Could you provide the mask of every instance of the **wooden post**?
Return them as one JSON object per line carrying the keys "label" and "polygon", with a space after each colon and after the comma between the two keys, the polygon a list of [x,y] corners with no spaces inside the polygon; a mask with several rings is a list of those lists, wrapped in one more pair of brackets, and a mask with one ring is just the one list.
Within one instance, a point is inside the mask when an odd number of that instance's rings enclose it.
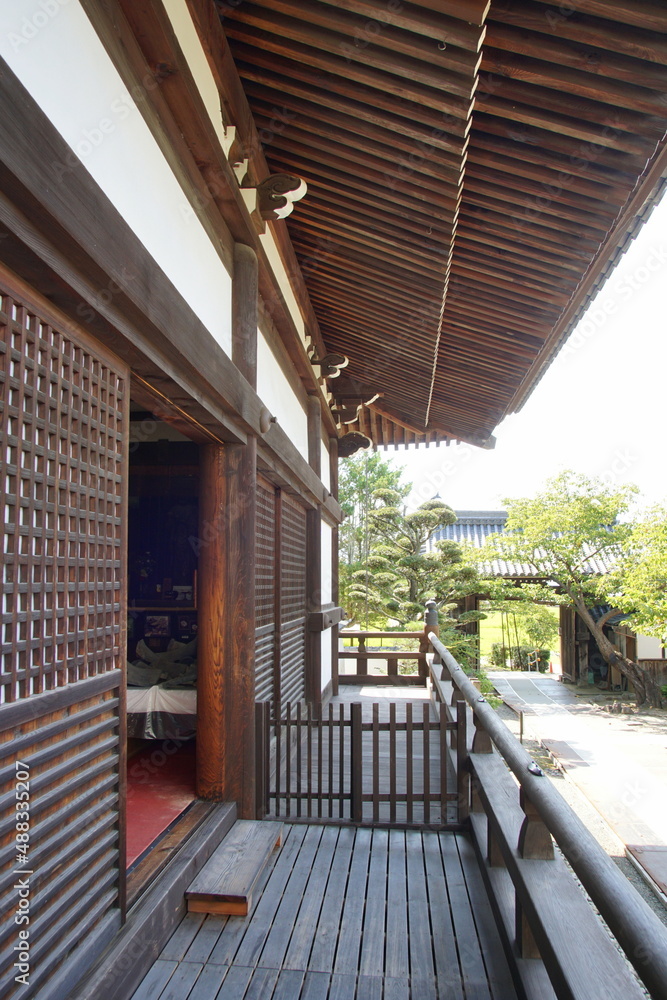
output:
{"label": "wooden post", "polygon": [[[198,641],[197,795],[203,799],[236,801],[240,818],[253,818],[256,810],[254,649],[255,645],[255,564],[256,440],[249,436],[246,445],[203,445],[201,449],[198,590],[199,643]],[[232,288],[232,358],[241,375],[254,387],[256,383],[257,348],[257,259],[251,248],[238,244],[234,251],[234,274]]]}
{"label": "wooden post", "polygon": [[[320,612],[322,605],[321,510],[317,507],[306,512],[306,577],[307,613]],[[306,640],[305,691],[308,703],[312,705],[321,705],[321,651],[322,635],[320,631],[308,631]],[[319,478],[321,474],[321,407],[319,397],[311,395],[308,399],[308,463]]]}
{"label": "wooden post", "polygon": [[428,637],[429,633],[433,632],[437,636],[439,636],[439,622],[437,605],[434,600],[426,601],[424,621],[424,630],[422,638],[420,640],[420,657],[418,662],[419,666],[419,676],[426,679],[429,673],[426,659],[426,655],[430,645]]}
{"label": "wooden post", "polygon": [[261,819],[267,814],[269,806],[269,769],[270,723],[270,702],[260,702],[255,705],[256,711],[255,719],[256,725],[255,733],[256,759],[256,818]]}
{"label": "wooden post", "polygon": [[363,783],[362,754],[363,750],[362,715],[362,705],[356,702],[351,704],[351,744],[350,781],[351,803],[351,818],[353,822],[363,822],[363,801],[362,797]]}
{"label": "wooden post", "polygon": [[469,818],[470,804],[470,774],[467,767],[467,702],[458,700],[456,704],[456,760],[457,782],[457,802],[459,822],[464,822]]}
{"label": "wooden post", "polygon": [[523,858],[529,859],[552,860],[554,857],[553,840],[539,813],[527,795],[523,787],[520,788],[520,802],[525,814],[519,835],[518,848],[519,855]]}
{"label": "wooden post", "polygon": [[492,743],[489,735],[485,729],[482,723],[475,713],[474,718],[475,732],[473,737],[472,750],[473,753],[493,753],[493,748]]}
{"label": "wooden post", "polygon": [[[339,606],[339,527],[335,525],[332,531],[332,600],[335,606]],[[329,440],[330,484],[330,492],[334,498],[338,499],[338,439],[332,436]],[[339,646],[339,626],[334,626],[331,630],[332,652],[332,693],[335,697],[339,693],[338,670]]]}

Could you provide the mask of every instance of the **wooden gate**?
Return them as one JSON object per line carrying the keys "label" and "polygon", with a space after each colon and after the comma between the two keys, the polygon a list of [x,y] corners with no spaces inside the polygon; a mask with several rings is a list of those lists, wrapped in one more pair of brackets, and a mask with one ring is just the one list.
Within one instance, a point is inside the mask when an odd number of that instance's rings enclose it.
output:
{"label": "wooden gate", "polygon": [[3,997],[31,997],[46,981],[63,995],[121,924],[124,902],[124,682],[123,678],[125,597],[125,484],[128,417],[127,369],[12,276],[0,271],[0,477],[3,487],[0,709],[0,852],[3,861],[0,918],[0,976]]}
{"label": "wooden gate", "polygon": [[361,703],[330,705],[324,714],[310,706],[286,704],[281,719],[275,719],[270,703],[257,704],[258,759],[261,771],[258,777],[259,813],[294,820],[448,828],[458,828],[457,785],[447,747],[460,739],[465,747],[465,715],[459,723],[447,721],[445,705],[438,706],[438,716],[434,719],[430,702],[415,707],[409,702],[384,706],[373,704],[365,720]]}

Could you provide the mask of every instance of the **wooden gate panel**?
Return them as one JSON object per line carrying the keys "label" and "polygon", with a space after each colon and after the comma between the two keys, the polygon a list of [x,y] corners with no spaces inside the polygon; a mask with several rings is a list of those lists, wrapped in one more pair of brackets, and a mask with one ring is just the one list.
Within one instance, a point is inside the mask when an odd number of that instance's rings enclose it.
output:
{"label": "wooden gate panel", "polygon": [[[125,593],[128,369],[10,273],[0,270],[0,479],[3,488],[0,704],[0,971],[3,996],[29,998],[45,984],[83,971],[120,925],[124,906],[125,864],[123,794],[125,746],[124,673],[126,597]],[[22,943],[18,930],[29,930],[28,986],[15,981],[16,945]],[[17,908],[29,906],[30,924],[16,925]],[[16,886],[21,876],[29,881],[22,896]]]}

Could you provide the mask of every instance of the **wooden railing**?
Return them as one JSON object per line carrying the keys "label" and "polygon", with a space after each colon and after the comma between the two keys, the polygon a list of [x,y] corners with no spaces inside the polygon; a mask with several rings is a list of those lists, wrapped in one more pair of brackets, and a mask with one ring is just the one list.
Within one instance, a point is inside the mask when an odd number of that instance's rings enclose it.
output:
{"label": "wooden railing", "polygon": [[[468,817],[482,870],[508,954],[513,955],[520,976],[532,984],[531,995],[555,996],[560,1000],[638,1000],[646,995],[573,875],[578,878],[654,1000],[667,1000],[667,929],[631,885],[472,683],[435,633],[428,635],[435,654],[430,669],[433,694],[451,721],[465,711],[471,716],[470,737],[464,748],[460,740],[451,752],[456,756],[460,818]],[[546,970],[550,981],[535,989],[541,967]],[[543,967],[529,961],[541,957]]]}
{"label": "wooden railing", "polygon": [[[418,707],[407,701],[398,714],[395,702],[386,707],[374,703],[365,719],[362,715],[362,703],[329,705],[323,714],[319,707],[286,704],[282,717],[276,721],[269,701],[256,704],[256,726],[258,737],[258,763],[264,767],[258,773],[258,815],[288,819],[408,827],[414,826],[461,829],[456,806],[461,797],[446,756],[447,734],[462,746],[466,746],[465,713],[459,715],[458,721],[449,722],[444,704],[434,716],[429,700]],[[271,754],[266,753],[272,741]]]}
{"label": "wooden railing", "polygon": [[[428,668],[426,658],[427,643],[424,631],[372,631],[340,630],[339,635],[341,640],[351,640],[358,645],[350,647],[341,645],[339,649],[339,665],[338,678],[340,684],[410,685],[425,686],[428,675]],[[399,664],[400,660],[410,660],[415,662],[415,671],[411,673],[399,673]],[[400,648],[405,640],[416,640],[420,642],[419,650]],[[345,659],[355,661],[356,672],[342,671],[342,663]],[[369,661],[378,667],[386,663],[386,669],[369,673]],[[388,641],[390,646],[378,645],[378,640],[382,643]]]}

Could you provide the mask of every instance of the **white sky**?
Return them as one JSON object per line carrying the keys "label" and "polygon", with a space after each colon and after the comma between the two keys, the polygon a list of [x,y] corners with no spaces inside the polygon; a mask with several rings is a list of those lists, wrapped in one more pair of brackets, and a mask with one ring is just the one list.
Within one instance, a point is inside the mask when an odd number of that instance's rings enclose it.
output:
{"label": "white sky", "polygon": [[454,509],[498,509],[504,497],[532,496],[547,478],[566,468],[601,477],[611,483],[632,482],[639,486],[644,500],[651,503],[667,499],[667,461],[665,440],[667,429],[667,197],[654,212],[522,409],[504,420],[495,431],[497,442],[493,451],[458,445],[381,452],[395,464],[405,466],[405,478],[414,483],[411,506],[438,494]]}

